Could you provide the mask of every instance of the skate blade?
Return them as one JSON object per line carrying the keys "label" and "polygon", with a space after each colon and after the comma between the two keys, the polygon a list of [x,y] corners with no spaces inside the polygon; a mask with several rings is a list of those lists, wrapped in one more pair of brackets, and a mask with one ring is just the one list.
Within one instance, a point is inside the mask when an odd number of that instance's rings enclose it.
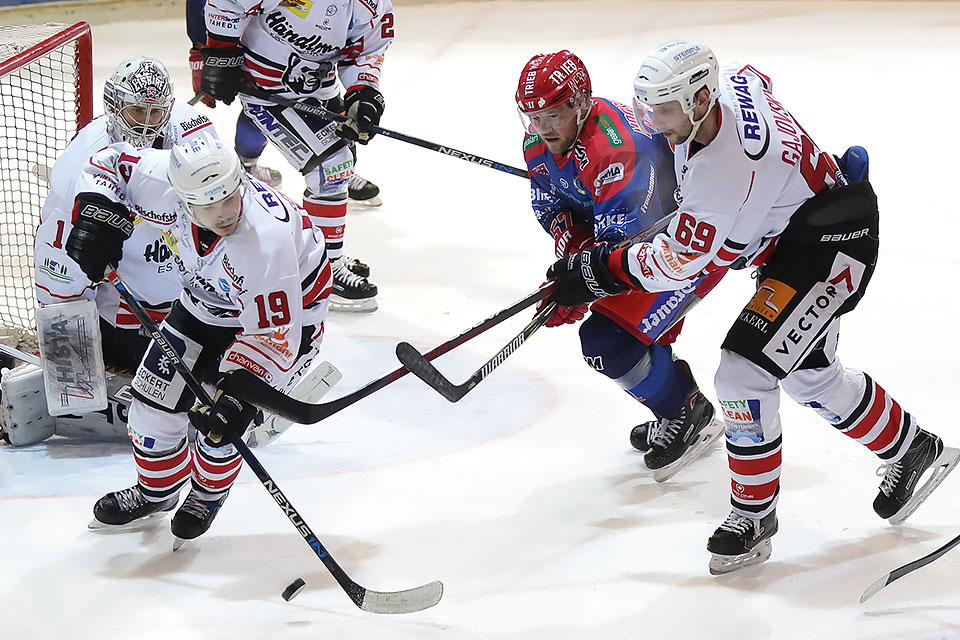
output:
{"label": "skate blade", "polygon": [[946,447],[930,467],[932,473],[923,486],[916,490],[914,494],[899,511],[888,519],[889,524],[896,525],[905,521],[932,493],[956,467],[960,459],[960,449]]}
{"label": "skate blade", "polygon": [[772,543],[770,539],[767,539],[758,544],[754,549],[747,553],[738,555],[727,555],[713,554],[709,563],[709,572],[713,575],[722,575],[762,563],[769,559],[772,553]]}
{"label": "skate blade", "polygon": [[156,523],[154,521],[167,515],[173,508],[169,510],[157,512],[122,525],[116,525],[103,523],[94,518],[88,524],[88,530],[107,532],[124,532],[137,531],[151,526]]}
{"label": "skate blade", "polygon": [[375,312],[378,308],[378,304],[375,297],[362,300],[352,300],[338,296],[335,294],[331,294],[329,300],[329,311],[334,312],[365,313]]}
{"label": "skate blade", "polygon": [[690,446],[678,460],[658,469],[653,470],[653,479],[659,483],[669,479],[682,469],[701,457],[708,454],[712,446],[724,432],[724,423],[714,418],[700,433],[696,442]]}
{"label": "skate blade", "polygon": [[348,199],[348,208],[352,208],[361,209],[378,207],[382,205],[382,201],[379,196],[375,196],[372,198],[361,200]]}
{"label": "skate blade", "polygon": [[184,544],[188,540],[177,537],[175,537],[173,542],[172,549],[175,552],[179,550]]}

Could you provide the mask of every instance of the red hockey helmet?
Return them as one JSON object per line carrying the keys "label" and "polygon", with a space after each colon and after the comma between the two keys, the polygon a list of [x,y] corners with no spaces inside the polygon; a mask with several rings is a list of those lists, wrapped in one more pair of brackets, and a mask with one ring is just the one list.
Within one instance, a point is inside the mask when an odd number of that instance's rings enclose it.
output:
{"label": "red hockey helmet", "polygon": [[578,95],[582,93],[590,94],[592,90],[590,78],[585,66],[579,58],[568,50],[563,50],[555,53],[536,55],[527,62],[520,76],[516,99],[519,110],[523,113],[540,111],[574,99]]}

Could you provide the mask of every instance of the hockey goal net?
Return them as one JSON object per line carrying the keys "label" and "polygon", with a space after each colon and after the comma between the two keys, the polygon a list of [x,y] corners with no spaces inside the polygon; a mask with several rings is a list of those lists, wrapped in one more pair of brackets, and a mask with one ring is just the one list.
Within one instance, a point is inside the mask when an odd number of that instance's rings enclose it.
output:
{"label": "hockey goal net", "polygon": [[60,24],[0,26],[0,340],[11,346],[17,346],[26,351],[35,348],[35,299],[33,271],[33,245],[42,207],[48,192],[47,179],[50,169],[76,131],[92,119],[92,39],[89,24],[81,22],[71,26]]}

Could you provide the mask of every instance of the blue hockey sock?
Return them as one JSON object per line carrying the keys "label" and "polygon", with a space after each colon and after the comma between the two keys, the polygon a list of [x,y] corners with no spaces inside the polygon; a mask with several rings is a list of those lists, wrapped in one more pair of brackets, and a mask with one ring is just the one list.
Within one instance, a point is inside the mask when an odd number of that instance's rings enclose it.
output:
{"label": "blue hockey sock", "polygon": [[646,376],[626,390],[645,405],[659,418],[674,416],[680,409],[685,397],[691,386],[692,382],[685,374],[679,371],[668,350],[657,344],[650,346],[649,352],[651,360],[649,370]]}

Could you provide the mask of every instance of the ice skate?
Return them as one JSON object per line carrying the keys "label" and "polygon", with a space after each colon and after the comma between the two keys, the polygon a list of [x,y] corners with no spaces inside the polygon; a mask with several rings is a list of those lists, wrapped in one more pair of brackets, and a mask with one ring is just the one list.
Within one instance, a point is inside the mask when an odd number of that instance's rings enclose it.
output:
{"label": "ice skate", "polygon": [[382,201],[379,196],[380,189],[377,185],[353,172],[348,184],[348,204],[363,207],[378,207],[382,205]]}
{"label": "ice skate", "polygon": [[94,518],[87,527],[94,530],[107,529],[120,530],[133,528],[150,519],[161,517],[176,507],[178,500],[178,493],[161,502],[150,502],[137,485],[126,489],[109,493],[99,499],[93,508]]}
{"label": "ice skate", "polygon": [[259,158],[248,158],[243,156],[239,156],[244,169],[251,175],[259,180],[268,184],[274,188],[280,188],[282,184],[282,174],[277,170],[259,164]]}
{"label": "ice skate", "polygon": [[357,275],[363,278],[369,278],[371,274],[370,267],[365,263],[355,258],[344,255],[339,259],[342,260],[348,270]]}
{"label": "ice skate", "polygon": [[761,563],[769,559],[772,552],[772,544],[770,538],[779,530],[775,511],[760,519],[750,518],[732,512],[708,540],[707,549],[713,554],[709,563],[709,572],[714,575],[721,575]]}
{"label": "ice skate", "polygon": [[330,296],[330,310],[344,312],[371,312],[376,311],[378,307],[376,299],[377,287],[366,279],[351,271],[341,257],[332,262],[333,280],[333,289]]}
{"label": "ice skate", "polygon": [[649,435],[649,449],[645,455],[646,466],[654,471],[653,477],[656,482],[663,482],[708,451],[724,430],[723,424],[714,418],[715,411],[708,399],[694,386],[688,394],[680,411],[673,417],[661,419],[654,427],[654,431]]}
{"label": "ice skate", "polygon": [[175,538],[172,549],[176,551],[183,545],[185,541],[197,538],[209,529],[219,510],[227,497],[229,489],[218,498],[213,500],[204,500],[197,493],[196,488],[192,488],[184,502],[175,514],[171,522],[171,530]]}
{"label": "ice skate", "polygon": [[[893,524],[899,524],[906,520],[930,495],[956,466],[960,457],[960,450],[944,447],[941,438],[919,428],[907,452],[899,462],[882,466],[877,473],[883,476],[879,493],[874,501],[873,507],[878,515]],[[918,487],[921,478],[929,469],[930,473],[923,485]]]}
{"label": "ice skate", "polygon": [[630,442],[634,449],[643,452],[648,451],[650,447],[649,438],[650,433],[655,430],[655,426],[659,423],[655,419],[636,426],[631,430],[630,437]]}

